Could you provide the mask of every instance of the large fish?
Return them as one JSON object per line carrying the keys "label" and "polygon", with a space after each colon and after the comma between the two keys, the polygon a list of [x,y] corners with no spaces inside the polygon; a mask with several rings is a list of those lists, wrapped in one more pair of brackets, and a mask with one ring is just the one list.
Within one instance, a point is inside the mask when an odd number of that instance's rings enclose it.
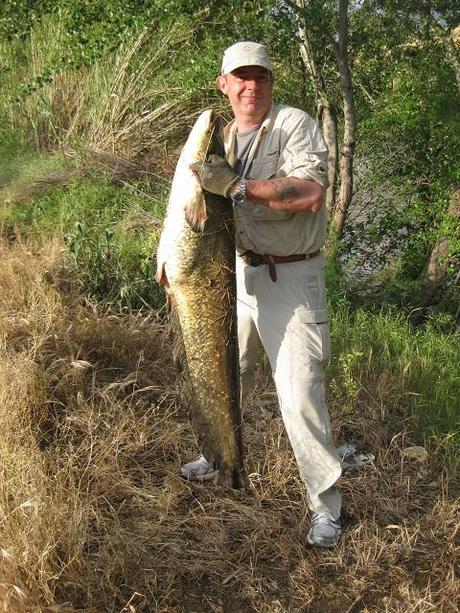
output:
{"label": "large fish", "polygon": [[206,110],[199,116],[180,155],[174,176],[169,202],[157,253],[157,281],[164,284],[170,304],[176,351],[176,360],[181,368],[183,393],[190,410],[191,418],[200,448],[208,461],[218,470],[218,482],[225,486],[240,487],[246,484],[246,475],[243,467],[236,316],[235,248],[232,205],[229,199],[204,192],[190,168],[191,163],[201,163],[209,153],[224,155],[221,121],[214,111]]}

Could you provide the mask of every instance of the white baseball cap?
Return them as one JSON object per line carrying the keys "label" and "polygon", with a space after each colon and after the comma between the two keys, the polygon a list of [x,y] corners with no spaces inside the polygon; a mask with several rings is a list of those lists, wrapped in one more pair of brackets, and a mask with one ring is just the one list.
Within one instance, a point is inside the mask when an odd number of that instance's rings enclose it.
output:
{"label": "white baseball cap", "polygon": [[247,41],[242,41],[234,44],[226,49],[223,56],[221,74],[225,75],[243,66],[260,66],[272,72],[272,64],[267,51],[264,45],[258,43]]}

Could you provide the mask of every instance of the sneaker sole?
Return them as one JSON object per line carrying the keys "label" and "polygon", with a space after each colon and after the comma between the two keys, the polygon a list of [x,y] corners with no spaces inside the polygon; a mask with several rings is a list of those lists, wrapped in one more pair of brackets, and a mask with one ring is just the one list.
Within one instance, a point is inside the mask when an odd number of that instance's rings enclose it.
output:
{"label": "sneaker sole", "polygon": [[307,542],[309,546],[314,547],[324,548],[327,549],[331,549],[337,546],[338,545],[338,541],[335,542],[330,544],[321,544],[317,542],[315,542],[307,538]]}
{"label": "sneaker sole", "polygon": [[217,470],[210,472],[203,475],[188,475],[181,472],[180,471],[180,476],[186,480],[194,482],[205,482],[210,481],[216,478],[218,474],[218,470]]}

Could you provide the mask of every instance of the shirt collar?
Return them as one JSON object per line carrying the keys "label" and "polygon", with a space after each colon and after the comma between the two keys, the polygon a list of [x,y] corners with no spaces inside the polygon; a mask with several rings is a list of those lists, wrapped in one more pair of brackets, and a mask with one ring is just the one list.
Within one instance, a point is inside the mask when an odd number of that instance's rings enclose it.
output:
{"label": "shirt collar", "polygon": [[[226,127],[224,130],[224,134],[225,146],[226,154],[229,151],[234,143],[236,137],[237,127],[235,119],[233,119]],[[272,102],[270,109],[267,115],[260,126],[259,131],[263,131],[265,132],[273,121],[275,116],[275,104]]]}

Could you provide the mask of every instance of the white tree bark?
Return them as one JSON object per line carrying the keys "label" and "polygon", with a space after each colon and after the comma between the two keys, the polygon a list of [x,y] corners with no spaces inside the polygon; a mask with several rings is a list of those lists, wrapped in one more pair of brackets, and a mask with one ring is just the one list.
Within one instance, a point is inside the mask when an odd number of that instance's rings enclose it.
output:
{"label": "white tree bark", "polygon": [[335,48],[340,77],[343,101],[344,125],[344,135],[341,149],[340,168],[340,189],[335,209],[333,215],[333,225],[335,237],[341,239],[345,222],[352,199],[353,189],[353,165],[355,145],[356,119],[351,74],[349,66],[348,49],[348,0],[339,0],[339,23],[338,38]]}
{"label": "white tree bark", "polygon": [[[335,208],[336,204],[337,168],[338,151],[337,132],[337,121],[335,112],[330,102],[322,76],[317,68],[307,29],[307,25],[303,19],[298,26],[298,34],[300,41],[300,55],[306,72],[312,84],[315,94],[315,98],[317,109],[317,115],[322,127],[323,134],[328,150],[328,187],[326,193],[326,204],[328,211],[332,214]],[[305,7],[305,0],[294,0],[295,5],[302,11]]]}

